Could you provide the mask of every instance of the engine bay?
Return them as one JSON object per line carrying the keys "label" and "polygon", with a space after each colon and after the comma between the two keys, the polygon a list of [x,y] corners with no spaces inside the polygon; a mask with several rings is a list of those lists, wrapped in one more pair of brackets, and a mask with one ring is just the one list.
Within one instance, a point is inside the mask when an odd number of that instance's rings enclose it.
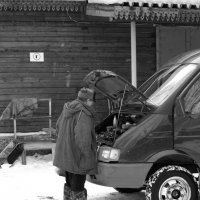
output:
{"label": "engine bay", "polygon": [[118,138],[125,132],[129,129],[137,125],[137,124],[144,116],[144,114],[143,113],[137,114],[119,113],[121,114],[115,113],[114,113],[110,115],[105,119],[98,125],[97,125],[95,129],[97,136],[97,145],[100,146],[104,145],[111,146],[112,146],[117,138]]}

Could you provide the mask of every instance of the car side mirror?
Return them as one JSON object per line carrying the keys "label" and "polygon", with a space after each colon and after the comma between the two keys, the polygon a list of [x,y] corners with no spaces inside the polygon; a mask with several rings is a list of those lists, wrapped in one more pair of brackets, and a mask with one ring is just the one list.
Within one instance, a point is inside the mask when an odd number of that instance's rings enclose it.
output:
{"label": "car side mirror", "polygon": [[200,118],[200,102],[199,102],[195,104],[194,104],[191,109],[191,111],[186,113],[187,115],[188,116],[193,119],[197,119]]}

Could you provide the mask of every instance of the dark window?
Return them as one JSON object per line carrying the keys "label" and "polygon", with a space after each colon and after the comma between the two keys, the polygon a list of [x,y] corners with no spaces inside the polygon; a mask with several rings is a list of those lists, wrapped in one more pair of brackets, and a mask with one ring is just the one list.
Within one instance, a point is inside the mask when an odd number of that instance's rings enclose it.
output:
{"label": "dark window", "polygon": [[193,114],[197,114],[200,113],[200,79],[198,79],[192,86],[186,94],[184,98],[184,104],[185,112]]}

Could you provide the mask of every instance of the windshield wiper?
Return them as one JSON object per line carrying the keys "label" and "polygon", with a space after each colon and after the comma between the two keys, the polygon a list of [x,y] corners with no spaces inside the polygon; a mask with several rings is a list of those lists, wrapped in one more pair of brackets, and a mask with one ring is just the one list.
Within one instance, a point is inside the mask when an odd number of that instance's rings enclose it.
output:
{"label": "windshield wiper", "polygon": [[140,91],[136,91],[138,92],[136,95],[133,90],[133,94],[135,94],[133,97],[133,99],[136,99],[137,100],[145,106],[149,111],[152,110],[152,107],[155,107],[153,103],[151,103],[147,102],[148,98],[142,93]]}

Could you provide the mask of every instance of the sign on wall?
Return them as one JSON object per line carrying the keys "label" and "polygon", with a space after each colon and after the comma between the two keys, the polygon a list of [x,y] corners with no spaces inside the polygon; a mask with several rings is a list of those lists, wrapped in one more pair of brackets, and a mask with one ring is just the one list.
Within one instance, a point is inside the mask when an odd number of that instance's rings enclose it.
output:
{"label": "sign on wall", "polygon": [[30,62],[44,62],[44,53],[42,52],[30,52]]}

